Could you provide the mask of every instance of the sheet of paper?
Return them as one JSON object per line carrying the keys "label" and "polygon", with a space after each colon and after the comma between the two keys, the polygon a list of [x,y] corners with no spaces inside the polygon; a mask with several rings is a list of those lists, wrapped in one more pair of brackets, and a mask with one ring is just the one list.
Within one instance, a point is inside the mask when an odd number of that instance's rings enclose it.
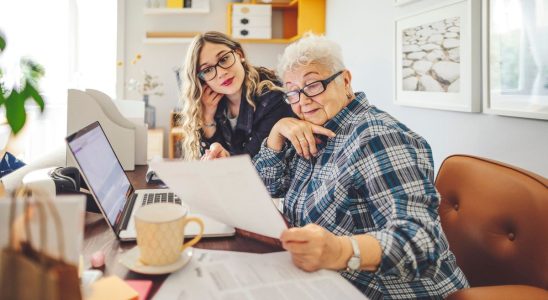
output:
{"label": "sheet of paper", "polygon": [[211,250],[195,249],[195,256],[191,262],[181,270],[170,275],[163,284],[153,299],[177,299],[182,300],[193,299],[230,300],[235,299],[262,300],[266,299],[287,300],[295,299],[302,300],[343,299],[368,299],[363,294],[337,272],[322,270],[312,273],[305,272],[293,266],[289,252],[282,252],[266,254],[254,254]]}
{"label": "sheet of paper", "polygon": [[259,177],[251,161],[249,156],[237,156],[211,161],[151,161],[151,167],[173,192],[174,192],[191,208],[192,212],[204,214],[231,226],[270,237],[278,238],[283,230],[287,228],[283,219],[271,199],[262,181]]}

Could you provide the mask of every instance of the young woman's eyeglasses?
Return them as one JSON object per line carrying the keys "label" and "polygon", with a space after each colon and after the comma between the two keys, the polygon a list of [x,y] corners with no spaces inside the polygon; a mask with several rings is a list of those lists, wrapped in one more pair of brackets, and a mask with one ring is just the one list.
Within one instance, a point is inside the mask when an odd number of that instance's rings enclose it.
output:
{"label": "young woman's eyeglasses", "polygon": [[343,71],[340,71],[326,79],[313,82],[304,86],[301,90],[293,90],[285,93],[284,98],[285,102],[289,104],[294,104],[299,102],[301,93],[305,94],[308,97],[313,97],[318,95],[322,93],[326,90],[328,84],[334,80],[337,76],[343,73]]}
{"label": "young woman's eyeglasses", "polygon": [[236,61],[234,51],[233,49],[222,56],[219,60],[214,66],[210,66],[205,68],[198,72],[198,74],[197,74],[199,78],[205,81],[209,81],[213,79],[217,76],[217,66],[226,69],[230,68]]}

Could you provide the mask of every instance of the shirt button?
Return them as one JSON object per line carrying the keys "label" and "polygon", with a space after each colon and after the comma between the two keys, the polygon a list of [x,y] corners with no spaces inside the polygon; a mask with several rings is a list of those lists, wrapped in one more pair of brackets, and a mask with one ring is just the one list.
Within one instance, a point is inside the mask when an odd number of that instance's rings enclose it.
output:
{"label": "shirt button", "polygon": [[252,139],[252,137],[250,137],[248,141],[251,141]]}

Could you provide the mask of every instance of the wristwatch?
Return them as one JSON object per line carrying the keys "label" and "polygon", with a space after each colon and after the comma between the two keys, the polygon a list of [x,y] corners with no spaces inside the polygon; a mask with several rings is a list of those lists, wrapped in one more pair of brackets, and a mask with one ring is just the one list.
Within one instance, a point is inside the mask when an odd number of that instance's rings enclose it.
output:
{"label": "wristwatch", "polygon": [[352,236],[348,236],[351,242],[353,251],[353,254],[349,260],[348,259],[346,271],[351,272],[360,270],[361,262],[361,255],[358,243],[356,239]]}

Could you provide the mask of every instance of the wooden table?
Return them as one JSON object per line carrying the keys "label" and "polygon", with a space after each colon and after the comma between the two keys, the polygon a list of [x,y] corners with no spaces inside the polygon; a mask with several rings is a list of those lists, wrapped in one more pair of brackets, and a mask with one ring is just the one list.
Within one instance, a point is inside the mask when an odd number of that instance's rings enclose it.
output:
{"label": "wooden table", "polygon": [[[142,279],[151,280],[153,284],[149,297],[154,295],[168,275],[145,275],[132,272],[118,262],[119,255],[136,246],[135,242],[119,242],[101,214],[90,213],[86,213],[86,219],[83,255],[85,269],[90,268],[90,261],[91,255],[97,251],[102,250],[105,254],[105,266],[101,269],[105,275],[116,275],[121,278],[130,279]],[[212,238],[203,239],[193,247],[207,249],[238,251],[242,252],[265,253],[280,251],[284,249],[241,236],[237,235],[232,237]],[[135,189],[154,188],[159,186],[147,184],[145,180],[146,166],[136,166],[135,171],[126,173]]]}

